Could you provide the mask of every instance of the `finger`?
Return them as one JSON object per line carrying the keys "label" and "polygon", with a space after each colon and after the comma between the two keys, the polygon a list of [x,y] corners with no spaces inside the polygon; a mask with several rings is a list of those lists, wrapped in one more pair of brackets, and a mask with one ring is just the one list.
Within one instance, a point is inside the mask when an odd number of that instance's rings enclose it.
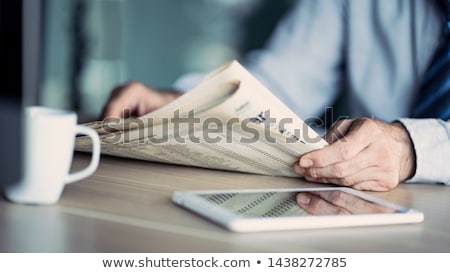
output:
{"label": "finger", "polygon": [[350,187],[360,190],[377,191],[387,191],[393,189],[399,183],[398,179],[398,175],[393,172],[382,171],[376,166],[370,167],[352,175],[342,178],[320,178],[305,176],[306,181],[321,183],[329,184],[333,184]]}
{"label": "finger", "polygon": [[103,110],[102,114],[102,118],[125,118],[133,115],[136,111],[140,111],[141,105],[145,101],[148,94],[148,88],[141,84],[137,82],[130,82],[120,86],[116,87],[112,92],[110,97]]}
{"label": "finger", "polygon": [[394,180],[388,181],[372,180],[368,180],[355,184],[353,188],[364,191],[389,191],[393,189],[397,186],[399,182]]}
{"label": "finger", "polygon": [[350,159],[367,147],[371,140],[370,130],[363,128],[365,126],[363,120],[357,120],[352,123],[345,136],[339,139],[335,142],[324,148],[306,154],[300,157],[299,165],[304,168],[315,167],[323,167]]}
{"label": "finger", "polygon": [[121,115],[117,115],[117,113],[115,113],[114,109],[111,108],[111,103],[115,100],[116,100],[119,95],[123,92],[126,87],[126,83],[125,85],[121,85],[116,87],[112,90],[110,95],[107,101],[103,107],[101,113],[101,119],[104,119],[108,117],[117,118],[121,118]]}
{"label": "finger", "polygon": [[[123,92],[121,95],[117,95],[110,99],[106,104],[102,112],[102,117],[103,119],[108,118],[124,118],[128,117],[131,113],[130,114],[130,109],[133,109],[133,104],[130,97],[131,96],[133,95],[129,94],[125,94],[124,96]],[[128,109],[128,111],[124,110]]]}
{"label": "finger", "polygon": [[342,178],[350,176],[365,169],[376,165],[378,159],[377,155],[371,152],[369,148],[366,148],[354,157],[349,160],[340,162],[333,164],[328,165],[324,167],[315,167],[307,168],[303,171],[305,176],[315,177],[338,178]]}
{"label": "finger", "polygon": [[132,109],[132,106],[121,101],[115,101],[108,103],[108,104],[103,112],[102,117],[104,119],[113,119],[120,118],[118,119],[127,118],[132,114],[130,109]]}
{"label": "finger", "polygon": [[296,200],[299,206],[304,209],[309,213],[315,215],[326,215],[345,214],[349,214],[349,211],[345,210],[345,209],[330,203],[316,195],[308,193],[297,193]]}

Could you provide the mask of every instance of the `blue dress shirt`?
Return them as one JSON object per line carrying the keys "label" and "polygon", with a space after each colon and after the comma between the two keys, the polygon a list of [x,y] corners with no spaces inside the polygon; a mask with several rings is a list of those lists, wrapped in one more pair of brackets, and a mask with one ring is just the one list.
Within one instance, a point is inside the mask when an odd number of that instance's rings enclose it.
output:
{"label": "blue dress shirt", "polygon": [[420,80],[437,46],[441,26],[436,8],[432,5],[432,1],[419,0],[415,1],[407,0],[302,0],[281,22],[265,48],[251,53],[245,58],[244,65],[248,69],[295,112],[303,119],[320,116],[325,107],[332,105],[341,92],[346,92],[348,113],[352,117],[372,117],[386,121],[400,120],[407,129],[411,137],[416,154],[416,173],[408,182],[444,183],[450,185],[450,120],[446,121],[435,119],[414,119],[408,118],[418,91]]}

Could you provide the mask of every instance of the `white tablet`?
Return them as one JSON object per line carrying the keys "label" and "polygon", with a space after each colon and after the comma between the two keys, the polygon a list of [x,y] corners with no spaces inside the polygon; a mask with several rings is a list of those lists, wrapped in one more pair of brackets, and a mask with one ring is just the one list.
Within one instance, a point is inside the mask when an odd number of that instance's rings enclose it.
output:
{"label": "white tablet", "polygon": [[323,228],[395,224],[417,223],[423,221],[424,217],[422,212],[383,200],[372,195],[349,188],[341,187],[331,187],[327,188],[280,189],[248,190],[204,191],[178,191],[173,193],[172,198],[173,202],[214,222],[230,230],[238,232],[245,232]]}

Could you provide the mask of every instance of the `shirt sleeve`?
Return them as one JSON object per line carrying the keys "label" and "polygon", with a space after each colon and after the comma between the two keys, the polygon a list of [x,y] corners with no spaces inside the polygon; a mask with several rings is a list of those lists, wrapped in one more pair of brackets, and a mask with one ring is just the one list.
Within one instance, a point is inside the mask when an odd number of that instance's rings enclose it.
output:
{"label": "shirt sleeve", "polygon": [[[280,22],[271,36],[267,45],[262,49],[251,52],[244,57],[242,62],[245,67],[294,112],[302,118],[315,117],[324,113],[324,107],[330,106],[337,96],[340,87],[344,49],[343,48],[345,18],[344,14],[345,8],[345,1],[313,0],[302,0]],[[176,89],[184,92],[192,87],[201,80],[204,74],[200,73],[192,73],[181,76],[174,84]]]}
{"label": "shirt sleeve", "polygon": [[261,50],[255,51],[247,55],[243,62],[248,69],[292,110],[303,119],[322,114],[325,107],[332,104],[341,88],[343,58],[344,54],[345,24],[345,1],[312,0],[303,0],[278,24],[266,47]]}
{"label": "shirt sleeve", "polygon": [[445,121],[438,119],[411,119],[405,118],[399,120],[405,127],[409,133],[415,149],[416,157],[416,171],[414,176],[406,182],[409,183],[442,183],[450,186],[450,120]]}

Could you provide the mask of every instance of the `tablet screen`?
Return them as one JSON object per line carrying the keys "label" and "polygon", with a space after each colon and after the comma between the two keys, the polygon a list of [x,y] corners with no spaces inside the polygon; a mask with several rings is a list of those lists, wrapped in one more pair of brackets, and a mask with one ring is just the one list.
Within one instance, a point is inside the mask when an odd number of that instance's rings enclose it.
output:
{"label": "tablet screen", "polygon": [[198,196],[207,202],[231,211],[243,217],[253,218],[268,217],[303,216],[314,215],[327,215],[350,214],[373,214],[402,212],[402,208],[396,208],[378,203],[372,202],[355,195],[339,190],[328,190],[324,191],[298,192],[279,192],[273,191],[257,193],[235,192],[207,194],[199,194]]}
{"label": "tablet screen", "polygon": [[382,199],[371,194],[344,187],[325,187],[327,188],[272,189],[255,190],[189,191],[183,191],[173,192],[172,201],[233,231],[244,232],[301,229],[361,226],[392,224],[419,223],[425,218],[422,212]]}

